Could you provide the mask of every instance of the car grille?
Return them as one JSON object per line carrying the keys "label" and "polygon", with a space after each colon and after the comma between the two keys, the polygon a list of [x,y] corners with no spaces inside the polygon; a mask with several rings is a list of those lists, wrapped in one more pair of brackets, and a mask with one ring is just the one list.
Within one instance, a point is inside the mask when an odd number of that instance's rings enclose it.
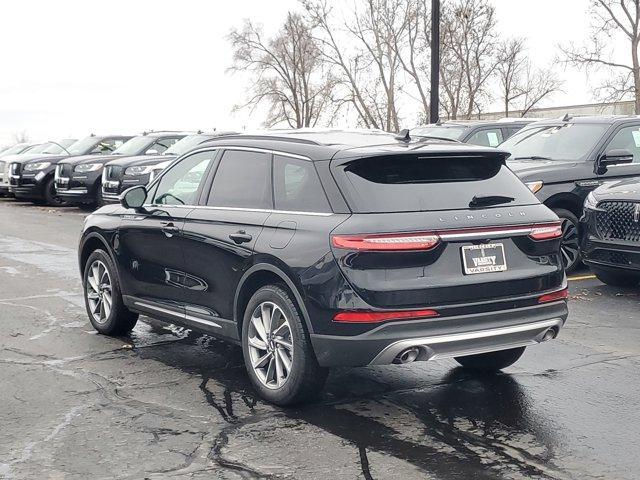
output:
{"label": "car grille", "polygon": [[640,219],[636,213],[638,203],[631,202],[611,201],[606,201],[598,204],[598,212],[596,218],[596,229],[600,238],[607,240],[620,240],[636,242],[640,241]]}
{"label": "car grille", "polygon": [[122,174],[123,168],[124,167],[118,166],[107,166],[105,169],[104,175],[104,179],[107,180],[119,180]]}
{"label": "car grille", "polygon": [[13,175],[19,175],[21,170],[21,164],[19,163],[12,163],[10,166],[10,174]]}
{"label": "car grille", "polygon": [[598,249],[591,254],[589,259],[596,262],[635,268],[640,268],[640,253]]}

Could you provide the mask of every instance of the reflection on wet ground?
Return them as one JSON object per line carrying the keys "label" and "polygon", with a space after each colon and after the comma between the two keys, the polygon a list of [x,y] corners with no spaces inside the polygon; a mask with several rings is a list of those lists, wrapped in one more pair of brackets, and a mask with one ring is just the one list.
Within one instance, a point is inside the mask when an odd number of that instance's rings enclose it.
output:
{"label": "reflection on wet ground", "polygon": [[[0,234],[0,377],[0,415],[4,435],[0,436],[0,479],[167,478],[224,479],[247,478],[344,479],[597,478],[635,479],[640,465],[636,452],[640,434],[640,391],[639,292],[606,287],[592,279],[571,282],[571,316],[559,339],[529,350],[520,361],[503,374],[480,376],[463,371],[452,361],[334,370],[321,397],[311,404],[288,409],[275,408],[256,397],[246,376],[240,348],[183,328],[143,318],[130,336],[114,339],[94,334],[88,323],[76,277],[75,240],[57,236],[55,247],[19,224],[0,203],[0,217],[6,226]],[[53,228],[58,221],[31,213],[37,229]]]}

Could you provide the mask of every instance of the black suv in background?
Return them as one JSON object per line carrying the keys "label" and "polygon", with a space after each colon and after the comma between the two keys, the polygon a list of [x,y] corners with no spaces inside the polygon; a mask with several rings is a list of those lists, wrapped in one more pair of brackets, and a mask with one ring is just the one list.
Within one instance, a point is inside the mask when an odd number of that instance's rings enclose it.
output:
{"label": "black suv in background", "polygon": [[581,251],[583,260],[601,281],[610,285],[623,287],[636,286],[640,281],[640,179],[634,179],[608,183],[589,194],[584,205],[584,214],[581,220]]}
{"label": "black suv in background", "polygon": [[[0,153],[0,196],[3,197],[9,195],[10,179],[10,166],[12,162],[18,162],[38,157],[49,149],[54,150],[54,146],[52,143],[34,144],[20,143],[9,148]],[[63,140],[56,144],[57,148],[61,151],[66,147],[70,145],[75,140]]]}
{"label": "black suv in background", "polygon": [[72,204],[102,205],[102,175],[105,164],[112,160],[120,158],[135,157],[142,155],[159,155],[185,136],[187,133],[168,131],[146,133],[132,138],[107,155],[91,155],[69,158],[58,163],[55,174],[55,186],[57,194],[65,203]]}
{"label": "black suv in background", "polygon": [[325,132],[294,132],[284,135],[230,135],[205,143],[177,160],[147,187],[131,187],[122,196],[122,206],[105,206],[87,218],[78,250],[87,312],[96,331],[114,336],[132,330],[140,313],[202,331],[242,345],[247,372],[261,396],[277,404],[291,404],[308,398],[322,388],[329,367],[390,364],[451,357],[470,369],[499,370],[516,362],[527,346],[555,338],[567,318],[567,286],[559,251],[561,233],[559,219],[505,166],[506,152],[444,141],[404,142],[389,134],[333,131]]}
{"label": "black suv in background", "polygon": [[507,164],[527,185],[543,203],[552,209],[563,221],[563,235],[562,252],[567,271],[571,270],[580,263],[578,221],[583,212],[583,204],[588,194],[598,186],[608,181],[640,176],[640,118],[635,116],[597,116],[571,117],[567,115],[562,119],[543,121],[528,125],[499,147],[511,153]]}
{"label": "black suv in background", "polygon": [[98,155],[113,151],[119,145],[128,140],[130,136],[98,136],[92,135],[73,143],[58,154],[48,155],[38,155],[22,161],[13,161],[10,166],[10,183],[9,190],[16,198],[37,201],[43,201],[50,205],[58,206],[65,203],[56,194],[54,183],[54,174],[57,163],[65,158],[89,154]]}
{"label": "black suv in background", "polygon": [[216,136],[231,134],[232,132],[219,133],[199,133],[187,136],[178,141],[159,155],[143,155],[114,159],[105,164],[102,179],[102,203],[118,203],[120,194],[125,190],[135,185],[146,185],[160,172],[179,156],[185,153],[203,142],[218,137]]}
{"label": "black suv in background", "polygon": [[435,124],[430,124],[413,128],[410,132],[411,137],[436,138],[448,139],[481,146],[495,147],[527,125],[535,121],[534,119],[512,118],[504,118],[504,119],[493,121],[471,120],[467,121],[461,120],[453,120]]}

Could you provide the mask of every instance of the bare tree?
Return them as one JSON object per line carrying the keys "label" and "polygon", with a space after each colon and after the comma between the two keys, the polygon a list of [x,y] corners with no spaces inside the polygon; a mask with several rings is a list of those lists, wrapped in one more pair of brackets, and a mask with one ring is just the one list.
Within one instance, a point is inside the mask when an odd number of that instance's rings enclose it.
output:
{"label": "bare tree", "polygon": [[518,109],[521,117],[526,116],[528,112],[546,98],[557,92],[561,91],[563,83],[552,68],[534,68],[528,61],[524,75],[524,81],[520,89],[523,94],[519,101]]}
{"label": "bare tree", "polygon": [[526,55],[525,39],[517,38],[502,42],[498,51],[498,62],[496,68],[497,75],[500,87],[500,94],[505,110],[505,116],[509,116],[511,106],[520,111],[520,115],[524,116],[541,101],[561,89],[562,83],[552,69],[535,69]]}
{"label": "bare tree", "polygon": [[261,28],[246,20],[242,30],[233,29],[228,37],[234,51],[232,71],[237,72],[249,71],[256,75],[251,88],[251,97],[245,105],[253,107],[265,101],[269,106],[268,115],[264,123],[270,127],[284,122],[292,128],[311,127],[316,125],[329,106],[334,81],[330,73],[324,66],[318,46],[311,34],[310,26],[299,14],[289,13],[281,30],[273,39],[264,39]]}
{"label": "bare tree", "polygon": [[30,136],[26,130],[22,130],[22,131],[14,133],[13,135],[13,139],[15,143],[28,143],[30,139]]}
{"label": "bare tree", "polygon": [[524,39],[520,38],[506,40],[500,45],[498,55],[498,63],[496,69],[501,91],[501,95],[505,112],[505,116],[509,116],[510,107],[513,102],[524,95],[521,85],[523,72],[526,67],[526,59],[523,54],[525,49],[524,43]]}
{"label": "bare tree", "polygon": [[442,37],[441,64],[441,84],[444,90],[442,104],[449,117],[454,119],[460,116],[470,118],[473,113],[481,110],[482,102],[488,98],[488,81],[493,74],[497,65],[495,52],[497,44],[495,9],[487,0],[453,0],[443,8],[441,30]]}
{"label": "bare tree", "polygon": [[[591,34],[591,41],[581,46],[571,45],[561,47],[565,62],[588,71],[594,68],[603,68],[609,73],[608,78],[603,84],[596,88],[596,92],[606,100],[615,101],[630,97],[635,99],[635,113],[640,115],[640,64],[638,52],[640,41],[640,0],[591,0],[590,13],[592,17]],[[627,61],[618,61],[614,59],[613,52],[607,50],[606,45],[614,35],[622,35],[628,42],[628,51]]]}
{"label": "bare tree", "polygon": [[422,111],[420,116],[425,119],[429,117],[430,69],[431,46],[430,9],[431,0],[406,0],[399,11],[403,28],[394,30],[393,45],[402,68],[409,77],[410,82],[417,92],[416,100],[420,102]]}
{"label": "bare tree", "polygon": [[300,0],[312,22],[316,27],[317,38],[321,45],[325,61],[334,67],[341,87],[336,92],[335,100],[338,106],[350,106],[354,108],[362,125],[369,128],[378,128],[386,130],[399,130],[398,108],[396,98],[399,90],[398,77],[400,65],[394,41],[404,27],[404,23],[400,11],[405,0],[364,0],[358,1],[346,20],[341,20],[339,24],[326,0]]}

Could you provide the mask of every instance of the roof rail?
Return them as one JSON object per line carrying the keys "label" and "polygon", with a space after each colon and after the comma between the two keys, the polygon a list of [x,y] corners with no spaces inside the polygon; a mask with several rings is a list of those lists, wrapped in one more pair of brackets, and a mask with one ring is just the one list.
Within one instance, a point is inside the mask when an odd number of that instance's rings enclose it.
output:
{"label": "roof rail", "polygon": [[185,133],[185,131],[181,130],[175,130],[171,129],[163,130],[153,130],[143,131],[141,135],[144,136],[151,134],[173,133]]}
{"label": "roof rail", "polygon": [[319,142],[307,139],[284,136],[274,135],[241,134],[236,133],[232,133],[227,135],[220,135],[219,137],[213,138],[209,141],[213,141],[221,139],[227,139],[240,138],[250,140],[271,140],[287,142],[304,144],[321,146],[323,144]]}

